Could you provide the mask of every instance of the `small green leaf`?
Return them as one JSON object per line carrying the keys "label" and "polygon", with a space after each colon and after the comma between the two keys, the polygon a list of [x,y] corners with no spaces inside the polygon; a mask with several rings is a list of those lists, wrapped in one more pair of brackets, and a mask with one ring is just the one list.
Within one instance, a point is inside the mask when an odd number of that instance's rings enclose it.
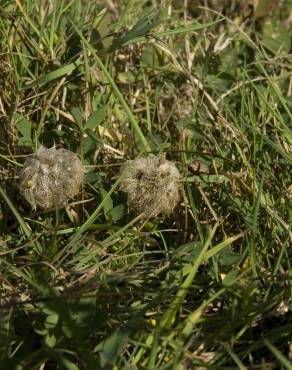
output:
{"label": "small green leaf", "polygon": [[56,344],[56,338],[54,334],[52,334],[48,333],[45,337],[45,343],[48,347],[53,348]]}
{"label": "small green leaf", "polygon": [[19,132],[21,133],[22,137],[20,137],[18,141],[18,145],[28,146],[32,146],[31,134],[32,132],[32,122],[29,120],[25,118],[20,114],[18,113],[14,113],[14,118],[16,122],[16,126]]}
{"label": "small green leaf", "polygon": [[47,316],[46,320],[45,325],[48,329],[51,329],[55,327],[58,323],[59,319],[59,315],[57,314],[53,314],[48,316]]}
{"label": "small green leaf", "polygon": [[105,340],[102,344],[102,352],[100,353],[101,365],[101,366],[105,366],[107,364],[114,364],[118,356],[123,350],[127,342],[129,333],[127,331],[123,330],[117,329],[114,333],[107,338]]}
{"label": "small green leaf", "polygon": [[234,271],[230,271],[224,278],[222,282],[224,286],[229,286],[233,285],[234,282],[238,274],[238,272],[233,270]]}
{"label": "small green leaf", "polygon": [[113,222],[115,223],[116,222],[122,218],[123,218],[126,213],[126,208],[125,204],[121,204],[111,209],[106,215],[111,217]]}
{"label": "small green leaf", "polygon": [[94,112],[92,114],[87,121],[85,125],[85,129],[94,129],[99,125],[100,125],[105,118],[106,112],[106,108],[107,107],[103,106],[99,108]]}
{"label": "small green leaf", "polygon": [[73,115],[74,119],[80,130],[81,131],[83,131],[83,116],[81,111],[78,107],[74,107],[71,111],[72,115]]}
{"label": "small green leaf", "polygon": [[67,359],[65,357],[61,356],[60,361],[64,367],[65,369],[70,370],[79,370],[79,368],[77,366]]}
{"label": "small green leaf", "polygon": [[286,54],[290,52],[289,51],[291,46],[291,41],[290,30],[284,27],[279,20],[267,19],[264,24],[263,29],[263,43],[265,47],[275,54],[279,52]]}
{"label": "small green leaf", "polygon": [[71,339],[72,338],[74,337],[74,333],[72,329],[67,323],[68,322],[63,322],[62,325],[62,331],[66,337]]}
{"label": "small green leaf", "polygon": [[136,80],[138,76],[137,76],[131,71],[123,71],[125,72],[120,72],[118,75],[118,80],[120,83],[129,84],[134,83]]}
{"label": "small green leaf", "polygon": [[26,146],[31,147],[33,144],[32,140],[28,138],[22,137],[20,137],[18,141],[18,145],[21,146]]}
{"label": "small green leaf", "polygon": [[148,45],[147,45],[143,52],[141,56],[141,64],[147,67],[149,67],[153,68],[157,67],[161,64],[161,60],[162,58],[159,52],[155,46],[156,45],[150,44]]}
{"label": "small green leaf", "polygon": [[240,255],[233,252],[232,251],[230,248],[225,248],[218,253],[219,257],[219,260],[220,264],[225,266],[232,265],[236,263],[240,260],[241,256]]}
{"label": "small green leaf", "polygon": [[35,320],[33,320],[32,322],[33,330],[38,334],[42,336],[45,336],[48,332],[47,327],[46,329],[45,325],[43,321]]}
{"label": "small green leaf", "polygon": [[99,174],[97,173],[88,173],[85,175],[86,183],[91,183],[89,184],[95,185],[99,184],[101,182],[101,178]]}
{"label": "small green leaf", "polygon": [[95,151],[96,147],[96,142],[92,137],[88,136],[83,141],[83,154],[86,159],[88,159],[88,155],[92,154]]}
{"label": "small green leaf", "polygon": [[28,138],[30,138],[32,125],[30,121],[24,118],[20,118],[20,119],[16,124],[18,130],[19,130],[23,137]]}

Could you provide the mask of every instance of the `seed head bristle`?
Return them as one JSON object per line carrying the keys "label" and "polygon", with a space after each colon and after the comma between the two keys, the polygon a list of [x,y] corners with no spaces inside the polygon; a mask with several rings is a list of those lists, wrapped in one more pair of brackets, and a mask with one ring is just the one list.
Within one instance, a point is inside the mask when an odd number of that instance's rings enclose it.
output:
{"label": "seed head bristle", "polygon": [[172,213],[178,202],[181,196],[181,176],[175,164],[161,157],[152,156],[148,157],[143,156],[132,161],[128,161],[122,169],[122,177],[120,185],[120,189],[127,194],[128,206],[130,210],[137,214],[142,214],[147,218],[154,217],[160,215],[168,215]]}
{"label": "seed head bristle", "polygon": [[19,176],[19,187],[21,192],[34,209],[38,207],[46,209],[51,207],[64,205],[79,192],[82,183],[84,178],[84,167],[76,154],[66,149],[46,148],[41,146],[32,158],[27,159]]}

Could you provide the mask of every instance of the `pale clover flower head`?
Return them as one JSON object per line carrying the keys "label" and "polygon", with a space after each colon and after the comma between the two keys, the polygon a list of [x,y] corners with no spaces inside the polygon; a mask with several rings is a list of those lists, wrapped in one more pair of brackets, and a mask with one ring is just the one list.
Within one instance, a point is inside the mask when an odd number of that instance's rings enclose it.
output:
{"label": "pale clover flower head", "polygon": [[137,214],[142,214],[147,218],[154,217],[160,215],[167,215],[171,214],[178,203],[180,199],[182,190],[182,181],[181,176],[176,166],[173,162],[167,160],[162,157],[154,156],[144,156],[134,160],[126,162],[122,169],[120,188],[127,196],[129,210]]}
{"label": "pale clover flower head", "polygon": [[46,209],[65,205],[70,199],[77,195],[83,182],[84,176],[84,168],[80,160],[76,154],[66,149],[46,148],[42,145],[32,157],[26,160],[19,176],[19,187],[21,192],[34,209],[38,207]]}

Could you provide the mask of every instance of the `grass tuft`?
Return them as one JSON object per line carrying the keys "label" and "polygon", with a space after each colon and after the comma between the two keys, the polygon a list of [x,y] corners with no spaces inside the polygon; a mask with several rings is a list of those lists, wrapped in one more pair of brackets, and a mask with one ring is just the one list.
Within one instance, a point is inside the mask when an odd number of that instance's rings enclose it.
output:
{"label": "grass tuft", "polygon": [[[292,329],[291,306],[292,286],[291,239],[291,154],[292,150],[291,127],[291,0],[277,1],[204,0],[188,1],[99,1],[15,0],[0,3],[0,267],[0,369],[66,369],[75,370],[112,369],[179,370],[193,369],[291,369],[292,354],[291,333]],[[19,191],[19,173],[26,173],[26,183],[35,180],[34,174],[25,170],[32,155],[42,145],[59,153],[78,153],[84,167],[84,187],[78,192],[74,189],[58,208],[39,207],[32,210]],[[39,182],[50,194],[51,199],[59,195],[53,171],[41,166]],[[73,178],[65,167],[62,171],[63,191]],[[171,172],[165,177],[155,176],[162,164]],[[143,163],[147,167],[141,177],[132,166]],[[130,162],[131,168],[126,181],[121,172]],[[39,195],[38,206],[46,205],[46,199]],[[75,154],[70,160],[70,169],[76,158]]]}

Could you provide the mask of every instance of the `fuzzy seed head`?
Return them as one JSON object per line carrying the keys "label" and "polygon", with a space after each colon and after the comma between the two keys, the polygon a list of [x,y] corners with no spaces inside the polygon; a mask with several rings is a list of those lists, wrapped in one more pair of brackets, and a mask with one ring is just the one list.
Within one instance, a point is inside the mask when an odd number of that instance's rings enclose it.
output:
{"label": "fuzzy seed head", "polygon": [[160,215],[168,215],[172,213],[178,202],[181,196],[181,176],[175,164],[161,157],[141,157],[126,163],[122,170],[122,179],[120,185],[120,189],[127,194],[128,202],[128,206],[130,210],[137,214],[144,214],[146,218],[153,217]]}
{"label": "fuzzy seed head", "polygon": [[65,149],[47,148],[41,146],[32,158],[27,159],[19,176],[19,188],[21,192],[34,209],[38,207],[46,209],[51,207],[64,205],[79,192],[81,186],[84,178],[84,168],[81,162],[75,153]]}

